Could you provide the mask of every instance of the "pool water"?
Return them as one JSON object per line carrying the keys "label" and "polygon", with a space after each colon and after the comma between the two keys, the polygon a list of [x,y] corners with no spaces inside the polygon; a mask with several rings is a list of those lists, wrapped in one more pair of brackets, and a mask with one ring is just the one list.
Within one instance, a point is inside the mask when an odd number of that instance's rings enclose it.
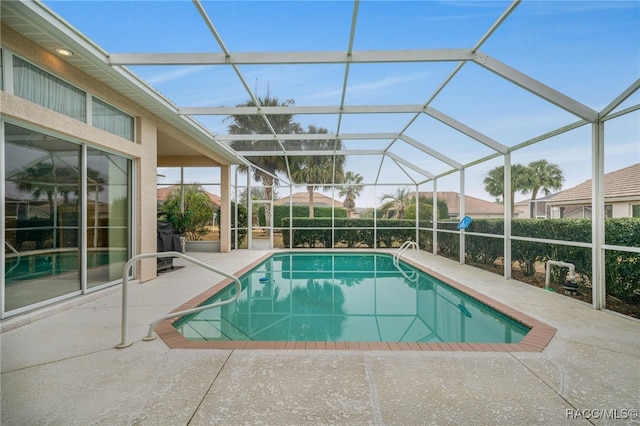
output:
{"label": "pool water", "polygon": [[[529,332],[528,328],[412,266],[400,261],[397,268],[391,255],[376,253],[288,253],[274,255],[264,261],[240,278],[243,290],[238,300],[234,303],[181,318],[174,325],[188,340],[223,341],[248,341],[403,342],[420,342],[517,343]],[[231,285],[204,303],[210,303],[230,298],[236,287]]]}

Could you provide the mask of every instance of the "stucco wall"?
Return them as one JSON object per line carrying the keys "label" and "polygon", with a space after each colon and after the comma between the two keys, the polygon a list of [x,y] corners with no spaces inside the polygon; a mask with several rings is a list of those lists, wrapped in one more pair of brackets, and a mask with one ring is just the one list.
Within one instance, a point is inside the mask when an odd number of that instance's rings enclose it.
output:
{"label": "stucco wall", "polygon": [[[13,123],[49,133],[76,142],[85,143],[98,149],[102,148],[133,160],[135,170],[133,191],[135,216],[133,220],[135,227],[134,249],[136,253],[145,252],[154,252],[156,248],[156,184],[157,118],[145,110],[105,85],[83,73],[60,58],[27,39],[8,27],[2,26],[2,47],[46,70],[66,81],[106,101],[136,118],[136,142],[129,141],[3,91],[0,92],[0,111],[4,119]],[[156,277],[156,262],[152,258],[142,262],[138,270],[138,278],[144,281]]]}

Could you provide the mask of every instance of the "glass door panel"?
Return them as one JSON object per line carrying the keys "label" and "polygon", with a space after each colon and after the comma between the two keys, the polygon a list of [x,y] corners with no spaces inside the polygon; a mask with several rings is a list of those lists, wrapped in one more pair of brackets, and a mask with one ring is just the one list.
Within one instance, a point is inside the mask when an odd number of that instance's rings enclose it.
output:
{"label": "glass door panel", "polygon": [[87,244],[87,286],[92,287],[119,279],[122,275],[122,269],[129,256],[130,239],[129,216],[129,178],[130,160],[94,149],[87,148],[87,228],[86,232]]}
{"label": "glass door panel", "polygon": [[10,311],[80,290],[80,248],[79,233],[81,199],[80,194],[80,146],[46,135],[12,125],[6,124],[5,129],[5,289],[5,311]]}

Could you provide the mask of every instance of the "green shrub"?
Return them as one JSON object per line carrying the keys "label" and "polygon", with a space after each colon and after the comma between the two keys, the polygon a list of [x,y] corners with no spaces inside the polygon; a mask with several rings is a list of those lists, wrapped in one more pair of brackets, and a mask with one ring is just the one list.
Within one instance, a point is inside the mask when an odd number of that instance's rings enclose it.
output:
{"label": "green shrub", "polygon": [[[406,240],[415,240],[415,220],[378,219],[376,233],[374,233],[374,219],[356,219],[336,218],[333,239],[331,230],[332,218],[293,218],[293,227],[300,228],[293,231],[292,247],[330,247],[340,243],[348,247],[374,246],[381,247],[396,247]],[[574,263],[577,272],[585,282],[590,283],[592,278],[591,248],[528,241],[512,240],[511,249],[512,260],[518,263],[524,275],[531,276],[535,273],[536,262],[545,262],[550,259]],[[605,269],[607,293],[629,303],[640,303],[640,253],[635,253],[605,250]],[[544,239],[583,242],[591,242],[591,221],[582,219],[519,219],[512,221],[512,235]],[[487,267],[503,256],[504,244],[502,237],[504,228],[503,219],[475,219],[467,231],[499,236],[498,238],[470,235],[465,235],[465,246],[466,256],[470,264]],[[605,221],[605,240],[607,244],[631,247],[640,247],[640,218],[612,218]],[[459,233],[438,232],[438,253],[446,257],[459,258]],[[421,221],[419,233],[421,250],[433,251],[432,231],[424,229],[432,226],[431,221]],[[551,275],[554,282],[563,283],[567,272],[567,268],[553,268]],[[283,234],[284,246],[290,246],[289,219],[285,217]],[[438,230],[456,230],[457,222],[438,222]]]}
{"label": "green shrub", "polygon": [[[640,253],[624,252],[610,250],[606,250],[605,255],[605,273],[608,293],[630,303],[640,303]],[[632,247],[640,247],[640,218],[617,218],[605,220],[605,240],[606,244]]]}
{"label": "green shrub", "polygon": [[[437,232],[437,242],[438,254],[451,258],[459,258],[459,243],[460,239],[459,234],[447,232]],[[438,230],[451,230],[455,231],[457,228],[457,223],[449,222],[438,222],[437,226]]]}
{"label": "green shrub", "polygon": [[[592,252],[590,248],[570,246],[559,244],[512,240],[511,249],[512,261],[517,262],[525,276],[534,276],[536,262],[545,262],[549,260],[558,260],[573,263],[578,274],[589,284],[592,280]],[[640,303],[640,254],[610,250],[605,250],[605,270],[607,293],[629,303]],[[512,235],[535,238],[582,242],[591,242],[592,222],[587,219],[517,219],[512,222]],[[631,247],[640,247],[640,218],[610,218],[605,220],[605,240],[607,244]],[[479,265],[490,265],[495,261],[494,257],[501,250],[502,240],[485,237],[483,242],[479,243],[480,237],[467,235],[465,243],[466,252],[470,262]],[[475,219],[468,231],[502,235],[503,231],[503,219]],[[449,254],[455,252],[455,240],[443,233],[439,233],[438,240],[439,249],[444,253]],[[567,268],[552,268],[551,275],[553,282],[561,283],[566,279]]]}
{"label": "green shrub", "polygon": [[[238,231],[238,245],[241,246],[243,241],[247,234],[248,219],[247,208],[242,204],[237,204],[238,216]],[[231,225],[232,229],[231,238],[231,243],[232,249],[236,249],[235,243],[236,235],[235,221],[236,211],[236,204],[233,200],[231,203]]]}
{"label": "green shrub", "polygon": [[197,185],[185,185],[182,199],[184,203],[184,213],[181,212],[181,192],[177,187],[169,193],[163,203],[158,209],[158,214],[160,219],[172,224],[173,233],[186,236],[188,240],[196,241],[201,239],[208,231],[207,226],[211,225],[213,216],[214,206],[207,194],[201,186]]}
{"label": "green shrub", "polygon": [[[433,198],[422,195],[419,198],[419,214],[421,220],[431,220],[433,216]],[[449,217],[448,206],[446,201],[442,199],[437,199],[438,219],[448,219]],[[405,219],[415,219],[416,213],[416,209],[415,198],[412,198],[411,202],[405,209]]]}
{"label": "green shrub", "polygon": [[[283,218],[283,245],[288,246],[292,240],[292,247],[330,247],[332,240],[332,220],[328,218],[316,218],[312,219],[299,217],[293,219],[293,227],[302,229],[294,229],[292,238],[289,231],[289,218]],[[333,245],[343,244],[349,247],[356,247],[361,246],[374,247],[374,219],[335,218],[334,222],[335,226]],[[398,246],[407,240],[415,241],[415,221],[387,219],[389,220],[377,220],[377,247],[391,247]],[[394,229],[383,229],[392,227]]]}
{"label": "green shrub", "polygon": [[[415,241],[416,237],[415,220],[387,219],[377,220],[377,246],[382,247],[389,248],[401,245],[403,242],[408,240]],[[385,228],[394,228],[392,229],[383,229]]]}

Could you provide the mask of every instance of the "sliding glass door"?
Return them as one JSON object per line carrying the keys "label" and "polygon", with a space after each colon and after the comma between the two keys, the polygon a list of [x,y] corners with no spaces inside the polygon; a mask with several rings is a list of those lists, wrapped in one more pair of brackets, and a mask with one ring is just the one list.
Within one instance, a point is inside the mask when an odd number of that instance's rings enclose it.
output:
{"label": "sliding glass door", "polygon": [[129,256],[129,195],[129,167],[130,161],[122,157],[89,148],[87,152],[87,227],[86,231],[87,247],[87,286],[92,287],[119,279],[122,275],[122,269]]}
{"label": "sliding glass door", "polygon": [[5,124],[5,312],[81,290],[80,271],[80,215],[81,197],[80,146],[66,141],[12,125]]}
{"label": "sliding glass door", "polygon": [[18,313],[50,302],[117,281],[122,276],[122,269],[131,252],[130,212],[132,163],[129,159],[31,130],[5,123],[4,152],[4,223],[4,312]]}

